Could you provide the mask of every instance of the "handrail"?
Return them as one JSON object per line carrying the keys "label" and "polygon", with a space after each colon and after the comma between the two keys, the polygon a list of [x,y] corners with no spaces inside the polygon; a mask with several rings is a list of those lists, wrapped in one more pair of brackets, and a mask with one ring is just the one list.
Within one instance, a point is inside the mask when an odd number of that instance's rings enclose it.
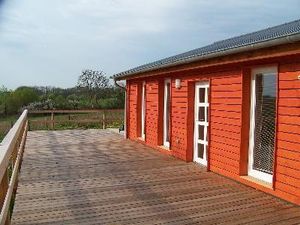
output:
{"label": "handrail", "polygon": [[25,110],[11,129],[0,144],[0,199],[0,206],[1,210],[0,217],[0,225],[5,224],[10,221],[9,209],[13,194],[16,190],[17,178],[22,158],[25,145],[28,128],[28,124],[27,115],[29,111]]}

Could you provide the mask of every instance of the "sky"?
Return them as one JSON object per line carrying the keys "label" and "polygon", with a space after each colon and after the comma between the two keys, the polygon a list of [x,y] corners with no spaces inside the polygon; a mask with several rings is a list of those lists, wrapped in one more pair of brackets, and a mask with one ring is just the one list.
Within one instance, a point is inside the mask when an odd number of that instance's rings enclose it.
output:
{"label": "sky", "polygon": [[83,69],[103,70],[108,76],[137,66],[210,44],[213,42],[272,26],[299,19],[300,0],[253,0],[249,1],[229,0],[155,0],[148,1],[134,0],[0,0],[0,85],[12,89],[25,85],[32,86],[53,86],[66,88],[75,86],[79,75]]}

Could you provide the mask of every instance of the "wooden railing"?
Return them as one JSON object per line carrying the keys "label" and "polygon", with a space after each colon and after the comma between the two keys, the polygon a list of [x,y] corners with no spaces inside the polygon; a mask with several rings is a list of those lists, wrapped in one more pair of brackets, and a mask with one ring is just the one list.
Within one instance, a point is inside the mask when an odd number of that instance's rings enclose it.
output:
{"label": "wooden railing", "polygon": [[78,125],[87,124],[96,124],[96,127],[104,129],[109,126],[113,127],[114,125],[118,127],[124,123],[124,109],[104,109],[102,110],[49,110],[29,111],[30,116],[29,119],[29,125],[30,129],[36,130],[41,129],[55,129],[56,125],[69,124],[74,124]]}
{"label": "wooden railing", "polygon": [[25,110],[14,125],[9,131],[3,140],[0,144],[0,181],[1,179],[0,188],[0,206],[1,210],[0,219],[0,224],[10,224],[11,213],[12,207],[12,202],[16,191],[17,185],[17,179],[23,154],[28,129],[27,110]]}

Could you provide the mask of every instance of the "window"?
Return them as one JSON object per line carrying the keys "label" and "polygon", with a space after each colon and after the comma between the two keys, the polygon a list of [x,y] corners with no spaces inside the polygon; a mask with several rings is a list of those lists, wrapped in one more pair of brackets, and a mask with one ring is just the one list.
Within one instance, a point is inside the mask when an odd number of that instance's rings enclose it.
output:
{"label": "window", "polygon": [[275,141],[276,123],[276,98],[277,76],[277,68],[265,68],[263,69],[258,69],[253,71],[252,76],[252,82],[251,86],[252,92],[251,97],[250,130],[249,160],[248,171],[249,175],[272,184],[274,152]]}
{"label": "window", "polygon": [[171,81],[172,80],[168,79],[166,81],[165,79],[164,90],[164,112],[163,131],[163,142],[164,146],[169,148],[170,146],[170,106],[171,88]]}
{"label": "window", "polygon": [[141,136],[144,140],[145,138],[145,131],[146,127],[145,129],[146,113],[146,82],[143,82],[142,87],[141,105]]}

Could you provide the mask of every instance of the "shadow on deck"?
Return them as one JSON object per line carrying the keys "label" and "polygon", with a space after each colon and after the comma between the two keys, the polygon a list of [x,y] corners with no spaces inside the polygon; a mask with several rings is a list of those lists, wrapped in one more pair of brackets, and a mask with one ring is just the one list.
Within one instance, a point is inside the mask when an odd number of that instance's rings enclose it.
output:
{"label": "shadow on deck", "polygon": [[296,206],[213,173],[208,173],[202,168],[192,163],[187,163],[162,154],[141,144],[126,140],[118,134],[105,130],[73,130],[69,131],[47,131],[29,132],[23,160],[13,215],[13,224],[157,224],[272,224],[295,224],[300,223],[300,207]]}

